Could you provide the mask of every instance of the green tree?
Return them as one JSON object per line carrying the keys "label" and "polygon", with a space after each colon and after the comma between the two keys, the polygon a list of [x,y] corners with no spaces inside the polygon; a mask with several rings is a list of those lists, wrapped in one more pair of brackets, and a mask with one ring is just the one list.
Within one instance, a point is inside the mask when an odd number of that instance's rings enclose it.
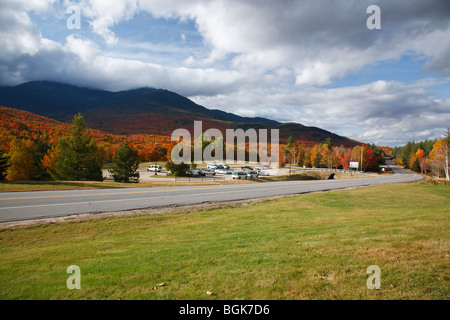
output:
{"label": "green tree", "polygon": [[326,144],[329,150],[332,150],[333,145],[333,141],[331,137],[327,137],[324,142],[324,144]]}
{"label": "green tree", "polygon": [[0,148],[0,181],[2,181],[6,179],[6,173],[9,166],[9,158]]}
{"label": "green tree", "polygon": [[165,166],[167,170],[171,172],[173,176],[180,176],[180,177],[184,176],[188,176],[188,170],[190,169],[190,165],[183,162],[180,164],[176,164],[171,161],[168,161]]}
{"label": "green tree", "polygon": [[66,137],[61,137],[58,142],[58,147],[60,151],[55,158],[55,171],[54,178],[58,180],[87,181],[91,180],[96,181],[102,181],[103,179],[101,167],[102,165],[97,155],[97,145],[94,139],[89,134],[87,130],[84,118],[81,114],[74,115],[74,117],[70,134]]}
{"label": "green tree", "polygon": [[298,165],[303,162],[303,160],[301,156],[304,152],[302,149],[301,145],[295,141],[295,139],[291,136],[289,136],[287,145],[286,146],[283,150],[283,152],[286,157],[289,161],[290,164]]}
{"label": "green tree", "polygon": [[411,166],[411,170],[419,173],[421,172],[420,159],[416,157],[415,157],[413,162]]}
{"label": "green tree", "polygon": [[137,170],[139,166],[139,161],[138,152],[130,147],[126,144],[122,144],[118,149],[117,154],[115,158],[113,158],[112,168],[110,172],[116,182],[123,182],[127,183],[134,182],[139,182],[140,173]]}

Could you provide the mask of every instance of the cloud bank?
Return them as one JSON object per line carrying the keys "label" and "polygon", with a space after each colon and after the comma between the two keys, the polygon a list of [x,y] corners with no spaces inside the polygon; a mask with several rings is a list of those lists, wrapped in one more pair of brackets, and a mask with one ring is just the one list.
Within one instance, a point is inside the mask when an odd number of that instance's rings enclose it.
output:
{"label": "cloud bank", "polygon": [[[450,123],[450,96],[449,92],[450,66],[450,2],[445,0],[422,1],[418,0],[379,1],[333,0],[288,1],[198,0],[188,1],[166,0],[118,0],[113,2],[104,0],[59,1],[53,0],[3,0],[0,6],[0,84],[13,85],[32,80],[50,80],[116,91],[146,86],[168,89],[190,97],[198,104],[244,115],[262,116],[281,121],[293,121],[322,128],[360,140],[383,145],[400,145],[410,141],[438,137]],[[81,8],[82,30],[66,30],[67,7],[73,3]],[[370,30],[366,27],[367,7],[375,4],[381,8],[381,30]],[[168,28],[175,32],[165,37]]]}

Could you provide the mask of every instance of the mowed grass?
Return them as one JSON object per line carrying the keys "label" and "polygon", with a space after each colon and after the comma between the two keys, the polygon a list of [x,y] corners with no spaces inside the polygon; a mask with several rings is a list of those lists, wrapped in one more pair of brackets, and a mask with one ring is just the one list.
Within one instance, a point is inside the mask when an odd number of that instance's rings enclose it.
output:
{"label": "mowed grass", "polygon": [[[450,187],[421,184],[404,184],[301,195],[230,208],[151,215],[120,217],[7,229],[0,230],[0,299],[284,299],[449,299],[449,241]],[[366,285],[367,278],[366,269],[372,265],[378,265],[381,271],[381,290],[369,290]],[[81,268],[81,290],[68,290],[66,268],[75,264]]]}

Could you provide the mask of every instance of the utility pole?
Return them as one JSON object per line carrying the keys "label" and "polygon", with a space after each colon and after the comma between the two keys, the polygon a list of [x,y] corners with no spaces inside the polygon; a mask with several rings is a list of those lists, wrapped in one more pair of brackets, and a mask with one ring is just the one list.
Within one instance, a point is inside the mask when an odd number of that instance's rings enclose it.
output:
{"label": "utility pole", "polygon": [[[158,158],[156,150],[158,142],[154,141],[155,147],[155,166],[157,165],[157,159],[158,161],[157,156]],[[157,175],[158,168],[156,167],[155,167],[155,171],[154,175]]]}
{"label": "utility pole", "polygon": [[363,146],[361,146],[361,173],[363,170]]}
{"label": "utility pole", "polygon": [[292,159],[290,159],[290,163],[289,176],[289,180],[291,180],[291,172],[292,168],[291,170],[292,166]]}

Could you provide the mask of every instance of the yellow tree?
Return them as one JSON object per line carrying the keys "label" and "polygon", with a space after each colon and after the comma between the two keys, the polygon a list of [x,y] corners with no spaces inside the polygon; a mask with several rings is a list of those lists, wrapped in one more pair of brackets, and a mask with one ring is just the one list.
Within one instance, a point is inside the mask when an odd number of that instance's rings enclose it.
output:
{"label": "yellow tree", "polygon": [[7,170],[7,180],[31,180],[36,169],[34,161],[33,154],[34,145],[33,141],[24,139],[23,140],[15,138],[12,142],[10,151],[9,156],[9,166]]}
{"label": "yellow tree", "polygon": [[359,164],[360,170],[362,170],[361,163],[361,155],[362,147],[360,146],[355,146],[352,150],[351,152],[350,161],[354,162],[358,162]]}
{"label": "yellow tree", "polygon": [[429,155],[428,162],[435,174],[439,175],[439,170],[443,170],[445,174],[446,179],[450,181],[449,170],[449,149],[448,140],[442,139],[436,142],[433,146],[433,148]]}
{"label": "yellow tree", "polygon": [[312,148],[310,158],[310,162],[313,167],[320,167],[321,162],[322,158],[322,144],[317,144]]}
{"label": "yellow tree", "polygon": [[329,169],[332,165],[332,150],[330,149],[328,144],[323,144],[322,146],[321,155],[321,159],[320,164],[325,167]]}

